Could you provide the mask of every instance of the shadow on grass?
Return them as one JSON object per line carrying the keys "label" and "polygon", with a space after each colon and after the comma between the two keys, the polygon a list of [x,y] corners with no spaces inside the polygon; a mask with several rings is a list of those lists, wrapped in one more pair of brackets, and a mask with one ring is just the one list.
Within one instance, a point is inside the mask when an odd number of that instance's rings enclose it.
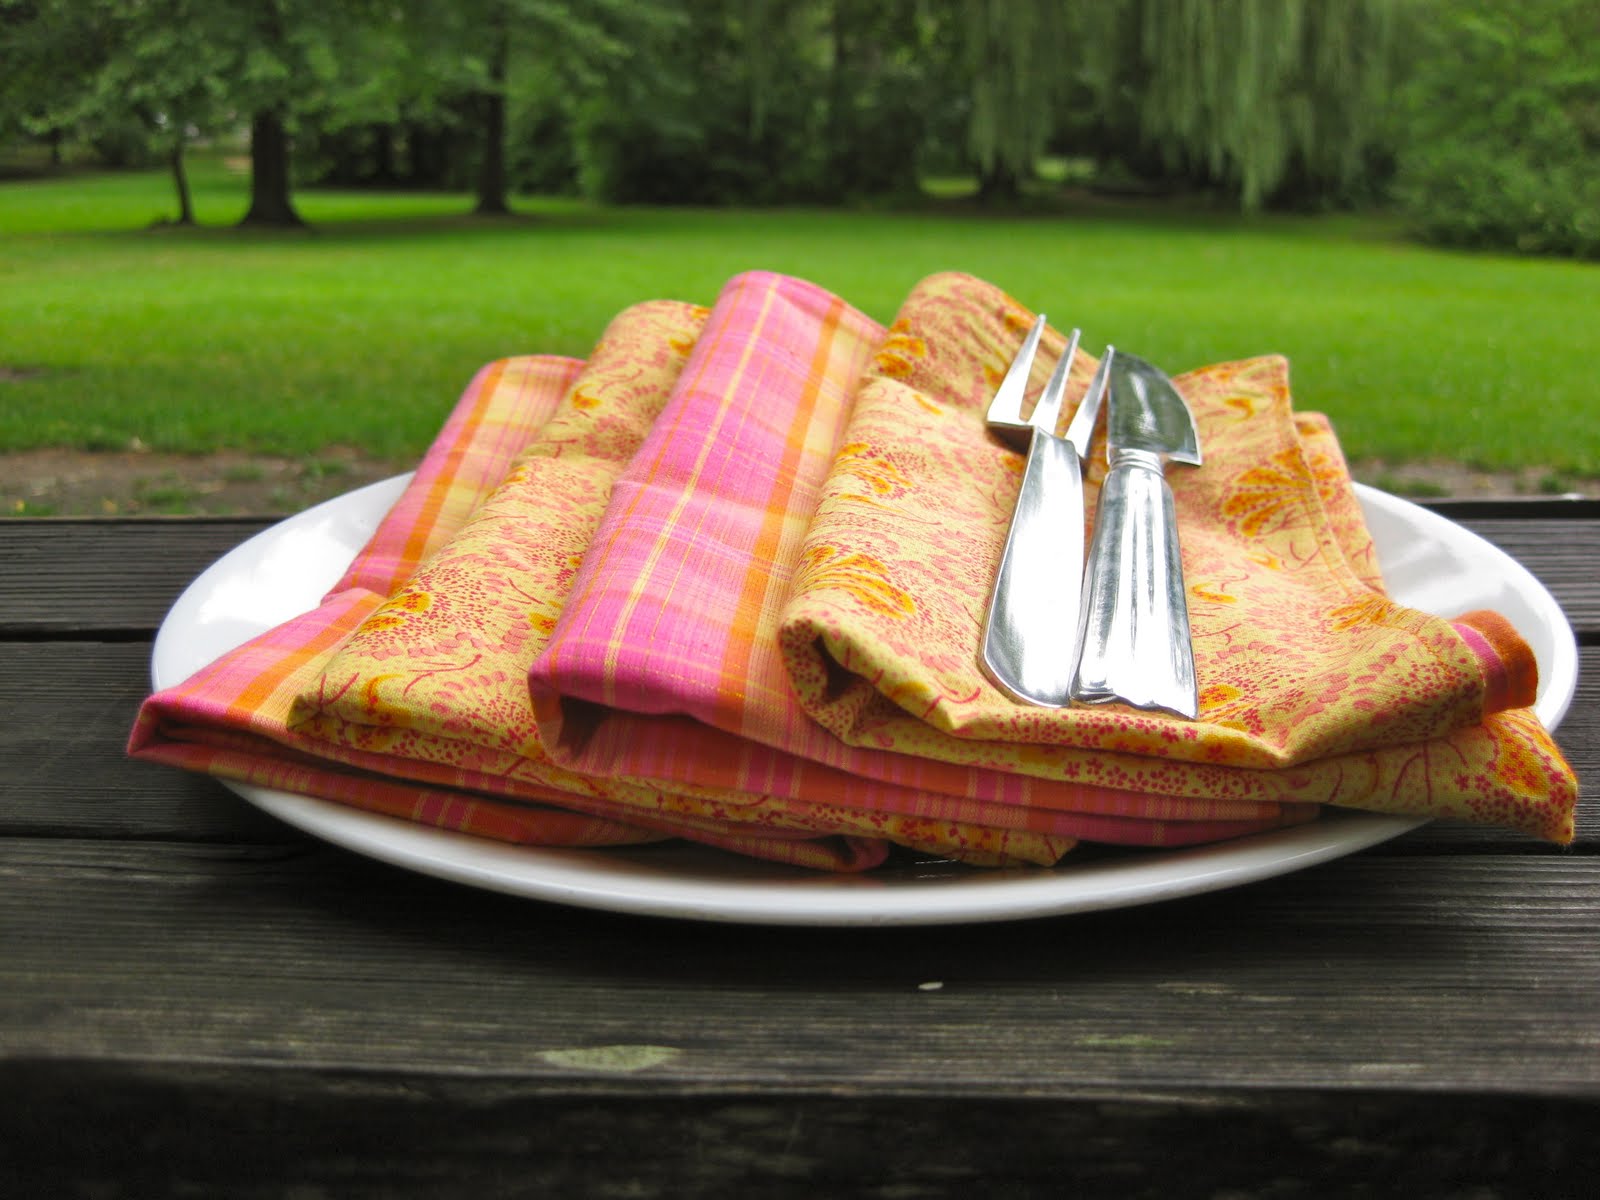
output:
{"label": "shadow on grass", "polygon": [[503,216],[481,216],[470,212],[343,218],[312,215],[296,226],[207,222],[184,225],[164,218],[140,229],[102,231],[99,236],[124,239],[158,237],[184,242],[234,244],[322,243],[340,241],[372,243],[438,236],[489,236],[603,230],[627,223],[614,209],[569,209],[518,212]]}
{"label": "shadow on grass", "polygon": [[472,211],[473,198],[459,193],[367,192],[301,187],[292,198],[303,224],[279,227],[241,223],[245,198],[222,208],[220,220],[213,200],[196,224],[179,224],[158,207],[154,220],[144,226],[82,230],[82,235],[121,240],[159,238],[175,244],[245,246],[325,245],[339,243],[374,245],[440,237],[477,239],[568,234],[703,232],[708,225],[730,219],[830,229],[868,222],[936,221],[951,226],[1018,226],[1069,222],[1081,226],[1139,224],[1152,230],[1215,234],[1269,231],[1327,238],[1333,225],[1340,236],[1367,242],[1405,241],[1400,224],[1380,213],[1265,213],[1245,215],[1217,195],[1197,192],[1164,194],[1130,193],[1073,183],[1031,187],[1004,204],[986,201],[973,190],[943,186],[858,203],[712,206],[694,205],[610,205],[558,196],[516,196],[510,215],[482,215]]}

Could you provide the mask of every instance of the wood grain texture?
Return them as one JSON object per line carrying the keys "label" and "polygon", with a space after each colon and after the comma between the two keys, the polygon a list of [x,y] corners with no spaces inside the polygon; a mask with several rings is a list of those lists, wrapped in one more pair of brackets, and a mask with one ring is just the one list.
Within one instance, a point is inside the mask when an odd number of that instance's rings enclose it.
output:
{"label": "wood grain texture", "polygon": [[1600,519],[1583,521],[1465,518],[1459,522],[1516,559],[1547,587],[1563,609],[1582,643],[1600,644]]}
{"label": "wood grain texture", "polygon": [[703,1088],[824,1093],[850,1088],[903,1095],[1067,1097],[1151,1089],[1424,1087],[1437,1091],[1599,1096],[1600,946],[1600,858],[1356,857],[1272,881],[1168,905],[986,927],[883,930],[764,929],[630,918],[530,902],[431,881],[321,847],[258,848],[39,840],[0,842],[0,869],[13,918],[0,936],[0,1052],[8,1059],[276,1064],[288,1068],[514,1076],[531,1089],[593,1084],[623,1093],[686,1094]]}
{"label": "wood grain texture", "polygon": [[79,641],[0,643],[0,733],[0,836],[281,840],[289,833],[214,781],[172,769],[128,760],[124,749],[140,703],[150,692],[148,641],[110,643]]}
{"label": "wood grain texture", "polygon": [[213,782],[126,760],[121,748],[148,683],[149,634],[197,571],[265,523],[244,521],[0,522],[0,908],[0,1196],[26,1196],[842,1196],[905,1200],[943,1197],[1584,1194],[1600,1158],[1600,600],[1593,579],[1600,520],[1563,520],[1555,511],[1532,518],[1473,512],[1466,522],[1519,557],[1557,592],[1585,639],[1577,702],[1558,736],[1585,785],[1578,846],[1567,851],[1497,831],[1435,824],[1371,851],[1278,879],[1167,904],[1030,922],[932,929],[771,929],[661,921],[555,906],[437,882],[319,844],[263,816]]}
{"label": "wood grain texture", "polygon": [[39,635],[116,635],[156,629],[175,599],[198,574],[227,551],[273,523],[263,519],[149,518],[133,520],[0,519],[0,636]]}
{"label": "wood grain texture", "polygon": [[0,1124],[17,1134],[0,1180],[10,1196],[226,1196],[236,1200],[331,1196],[346,1200],[454,1196],[493,1200],[540,1197],[657,1200],[760,1197],[764,1200],[1048,1200],[1063,1196],[1128,1200],[1248,1196],[1473,1197],[1585,1195],[1600,1168],[1597,1108],[1581,1101],[1355,1090],[1327,1098],[1260,1089],[1176,1096],[1053,1098],[1018,1095],[972,1100],[860,1094],[753,1096],[734,1091],[676,1097],[671,1104],[589,1088],[557,1096],[502,1078],[316,1072],[174,1063],[133,1071],[32,1062],[0,1072]]}
{"label": "wood grain texture", "polygon": [[[267,841],[298,838],[215,783],[167,768],[127,760],[123,750],[140,702],[148,693],[149,643],[0,642],[0,712],[29,712],[29,721],[0,721],[0,834]],[[1591,852],[1600,844],[1600,698],[1600,646],[1582,649],[1577,699],[1557,738],[1586,786],[1578,810],[1578,849]],[[1502,830],[1455,823],[1434,823],[1383,850],[1409,853],[1451,851],[1539,854],[1565,853],[1556,847]]]}
{"label": "wood grain texture", "polygon": [[[110,626],[118,630],[155,629],[177,595],[202,570],[228,550],[272,524],[264,519],[149,518],[112,520],[0,519],[0,559],[8,568],[0,577],[0,634],[93,632]],[[1438,509],[1514,556],[1552,590],[1580,636],[1600,635],[1600,505],[1576,504],[1573,518],[1481,515],[1482,506],[1438,504]],[[119,597],[116,616],[108,617],[102,596]],[[1538,512],[1552,512],[1550,504],[1533,504]]]}

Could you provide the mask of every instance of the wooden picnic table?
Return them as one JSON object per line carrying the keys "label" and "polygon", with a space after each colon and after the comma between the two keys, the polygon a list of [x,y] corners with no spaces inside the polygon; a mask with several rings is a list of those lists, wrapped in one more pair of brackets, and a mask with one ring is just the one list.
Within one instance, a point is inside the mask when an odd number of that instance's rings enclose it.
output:
{"label": "wooden picnic table", "polygon": [[1142,907],[996,924],[895,928],[779,928],[669,920],[561,906],[430,879],[326,845],[268,817],[213,781],[124,758],[124,739],[148,685],[151,639],[170,603],[204,566],[269,522],[240,519],[4,520],[0,533],[0,1195],[815,1197],[1341,1194],[1558,1195],[1587,1193],[1600,1164],[1600,501],[1436,504],[1523,562],[1561,601],[1581,641],[1580,688],[1558,736],[1585,784],[1577,844],[1564,850],[1516,834],[1435,823],[1363,853],[1248,886]]}

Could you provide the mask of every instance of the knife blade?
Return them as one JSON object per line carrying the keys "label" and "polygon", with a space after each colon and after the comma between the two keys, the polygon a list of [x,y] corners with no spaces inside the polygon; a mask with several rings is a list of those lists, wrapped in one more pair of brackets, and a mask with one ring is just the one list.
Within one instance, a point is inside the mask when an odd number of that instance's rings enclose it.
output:
{"label": "knife blade", "polygon": [[1071,703],[1084,561],[1084,519],[1082,469],[1104,391],[1108,358],[1103,360],[1064,437],[1055,434],[1062,398],[1080,336],[1075,329],[1029,420],[1028,457],[984,625],[981,664],[989,679],[1016,701],[1047,707],[1062,707]]}
{"label": "knife blade", "polygon": [[1190,410],[1166,373],[1142,359],[1119,351],[1111,370],[1107,437],[1108,473],[1103,483],[1086,567],[1074,699],[1090,703],[1120,700],[1139,708],[1166,710],[1191,719],[1198,715],[1198,691],[1173,497],[1163,469],[1167,461],[1201,466],[1198,432]]}

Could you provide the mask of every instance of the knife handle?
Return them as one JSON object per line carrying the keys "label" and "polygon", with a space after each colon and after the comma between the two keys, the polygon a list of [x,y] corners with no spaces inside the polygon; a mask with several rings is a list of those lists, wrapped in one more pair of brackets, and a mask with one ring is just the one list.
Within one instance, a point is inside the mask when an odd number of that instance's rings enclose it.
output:
{"label": "knife handle", "polygon": [[1137,707],[1164,709],[1192,719],[1198,714],[1198,694],[1173,498],[1158,455],[1145,450],[1117,450],[1102,488],[1084,587],[1083,616],[1074,698],[1090,703],[1121,700]]}
{"label": "knife handle", "polygon": [[1071,702],[1084,555],[1082,469],[1076,449],[1065,440],[1035,428],[1032,434],[1024,473],[983,630],[981,663],[990,680],[1016,700],[1041,706],[1064,707]]}

